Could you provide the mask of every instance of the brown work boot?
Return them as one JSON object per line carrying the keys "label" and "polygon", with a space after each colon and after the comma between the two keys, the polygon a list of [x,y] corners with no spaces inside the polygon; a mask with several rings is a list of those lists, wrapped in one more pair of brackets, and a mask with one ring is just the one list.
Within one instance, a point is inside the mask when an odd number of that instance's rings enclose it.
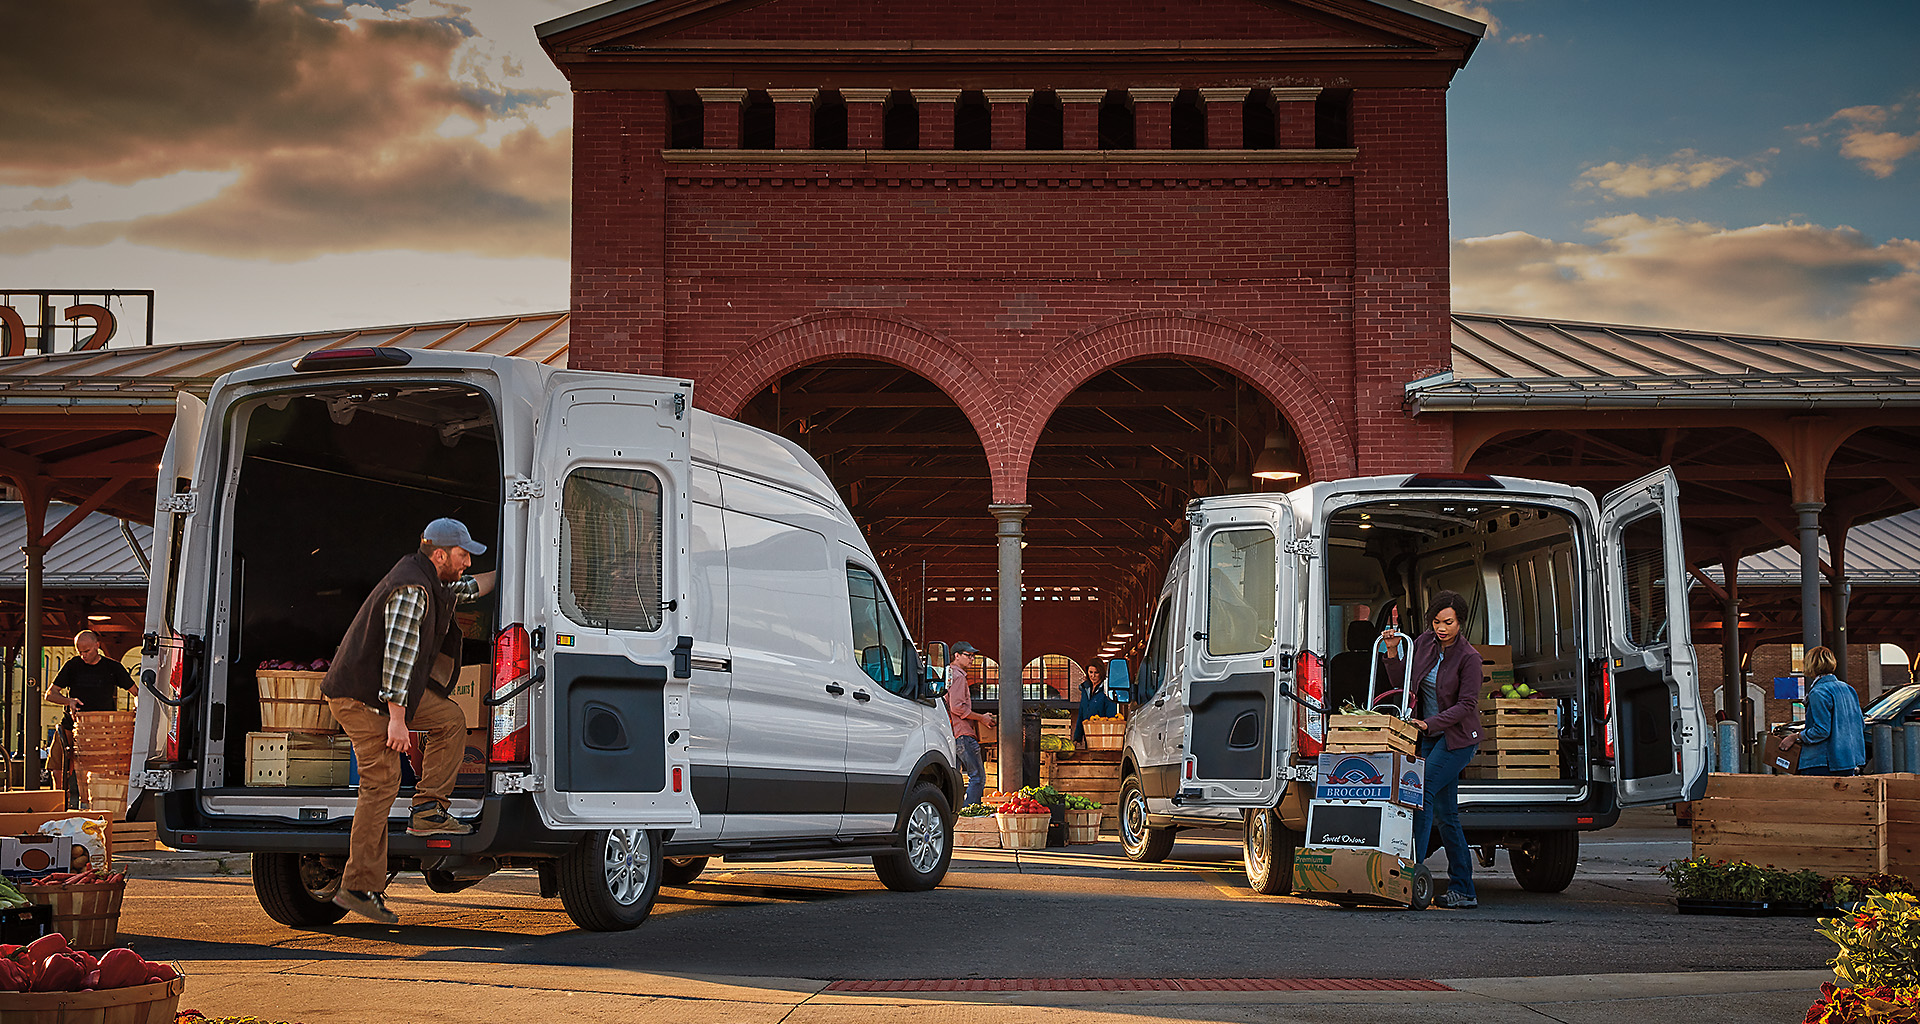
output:
{"label": "brown work boot", "polygon": [[411,819],[407,833],[416,836],[439,835],[470,835],[473,830],[471,826],[451,816],[446,809],[436,802],[413,806]]}
{"label": "brown work boot", "polygon": [[336,905],[354,912],[377,922],[387,924],[396,924],[399,917],[385,905],[384,894],[377,892],[360,892],[341,888],[331,901]]}

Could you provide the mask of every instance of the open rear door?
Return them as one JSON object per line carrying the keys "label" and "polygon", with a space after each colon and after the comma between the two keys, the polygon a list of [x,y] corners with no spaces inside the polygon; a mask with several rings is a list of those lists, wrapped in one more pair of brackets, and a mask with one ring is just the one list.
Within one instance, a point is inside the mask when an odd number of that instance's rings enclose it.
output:
{"label": "open rear door", "polygon": [[1608,740],[1615,749],[1621,806],[1639,806],[1700,798],[1704,791],[1708,767],[1706,747],[1707,729],[1699,699],[1696,657],[1691,641],[1686,587],[1687,575],[1678,508],[1678,482],[1671,469],[1664,469],[1605,496],[1600,527],[1608,646],[1606,670],[1613,704]]}
{"label": "open rear door", "polygon": [[1178,788],[1183,806],[1268,807],[1278,798],[1279,783],[1276,768],[1283,721],[1292,721],[1277,705],[1278,637],[1291,635],[1280,620],[1293,612],[1291,595],[1279,592],[1294,575],[1281,569],[1282,548],[1291,538],[1291,512],[1286,503],[1250,501],[1243,504],[1210,504],[1188,516],[1195,526],[1189,549],[1189,645],[1184,772]]}
{"label": "open rear door", "polygon": [[544,650],[532,653],[532,670],[545,675],[534,689],[530,743],[533,764],[544,783],[535,800],[546,823],[555,828],[690,827],[698,824],[688,761],[692,637],[689,583],[691,385],[682,381],[566,373],[554,376],[535,454],[542,490],[525,555],[529,579],[544,591],[528,595],[545,631]]}
{"label": "open rear door", "polygon": [[150,761],[172,762],[178,758],[179,720],[174,704],[181,701],[185,662],[184,641],[175,626],[180,608],[179,579],[188,526],[194,513],[196,497],[193,489],[207,405],[187,391],[176,392],[176,415],[158,469],[149,572],[145,639],[136,705],[136,724],[132,747],[128,795],[129,805],[140,797],[147,781],[163,781],[143,776]]}

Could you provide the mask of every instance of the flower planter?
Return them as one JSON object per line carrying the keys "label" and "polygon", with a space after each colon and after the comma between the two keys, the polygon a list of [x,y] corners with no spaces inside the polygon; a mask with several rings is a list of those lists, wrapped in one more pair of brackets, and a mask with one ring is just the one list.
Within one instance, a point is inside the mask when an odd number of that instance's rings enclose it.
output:
{"label": "flower planter", "polygon": [[1048,828],[1051,818],[1051,814],[995,814],[999,831],[1001,848],[1016,850],[1038,850],[1046,847]]}
{"label": "flower planter", "polygon": [[1067,822],[1067,830],[1066,841],[1068,845],[1080,845],[1097,843],[1099,839],[1099,828],[1103,810],[1097,809],[1081,810],[1069,809],[1065,811]]}
{"label": "flower planter", "polygon": [[11,1024],[173,1024],[186,979],[177,977],[167,981],[115,989],[76,992],[0,993],[0,1018]]}
{"label": "flower planter", "polygon": [[1765,901],[1744,901],[1704,899],[1684,897],[1676,897],[1676,903],[1679,913],[1685,914],[1752,917],[1771,916],[1770,904]]}
{"label": "flower planter", "polygon": [[977,816],[956,818],[954,832],[954,848],[983,848],[996,849],[1001,847],[999,826],[994,815]]}

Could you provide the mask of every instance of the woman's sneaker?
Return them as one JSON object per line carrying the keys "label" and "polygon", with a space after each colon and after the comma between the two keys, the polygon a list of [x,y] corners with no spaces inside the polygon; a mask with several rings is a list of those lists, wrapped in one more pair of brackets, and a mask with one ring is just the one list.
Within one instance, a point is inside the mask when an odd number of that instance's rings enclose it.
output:
{"label": "woman's sneaker", "polygon": [[471,826],[453,817],[436,802],[414,807],[407,833],[414,836],[441,835],[467,835],[473,831]]}
{"label": "woman's sneaker", "polygon": [[1477,909],[1478,905],[1477,898],[1449,890],[1441,896],[1436,905],[1443,908],[1460,910]]}
{"label": "woman's sneaker", "polygon": [[380,923],[395,924],[399,920],[397,914],[387,908],[382,893],[348,890],[343,888],[334,896],[332,903]]}

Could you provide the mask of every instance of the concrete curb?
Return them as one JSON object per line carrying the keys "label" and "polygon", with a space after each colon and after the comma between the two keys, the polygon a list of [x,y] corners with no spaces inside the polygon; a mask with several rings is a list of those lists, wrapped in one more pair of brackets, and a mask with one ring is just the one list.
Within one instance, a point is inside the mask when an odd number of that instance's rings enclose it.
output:
{"label": "concrete curb", "polygon": [[252,855],[244,853],[210,853],[179,851],[144,851],[114,856],[115,870],[122,871],[130,877],[151,878],[223,876],[251,876]]}

